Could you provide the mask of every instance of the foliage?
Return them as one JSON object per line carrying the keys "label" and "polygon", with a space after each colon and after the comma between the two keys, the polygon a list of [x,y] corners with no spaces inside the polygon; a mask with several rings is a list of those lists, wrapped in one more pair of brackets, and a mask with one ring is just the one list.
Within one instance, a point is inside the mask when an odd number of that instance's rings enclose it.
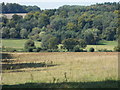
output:
{"label": "foliage", "polygon": [[81,46],[77,45],[73,48],[74,53],[75,52],[83,52],[83,49],[79,47]]}
{"label": "foliage", "polygon": [[70,38],[63,40],[62,43],[65,48],[69,51],[72,51],[74,47],[78,45],[79,47],[84,48],[86,47],[86,45],[85,41],[81,39],[81,40]]}
{"label": "foliage", "polygon": [[114,51],[120,52],[120,46],[116,46],[115,48],[114,46]]}
{"label": "foliage", "polygon": [[88,29],[84,31],[83,32],[83,37],[85,40],[87,44],[97,44],[98,41],[99,43],[100,38],[99,40],[100,36],[99,38],[99,30],[97,29]]}
{"label": "foliage", "polygon": [[34,41],[30,40],[29,40],[25,42],[25,47],[24,45],[25,51],[32,52],[33,50],[34,48],[35,50],[35,46]]}
{"label": "foliage", "polygon": [[3,1],[3,3],[0,3],[0,7],[3,9],[0,11],[0,13],[26,13],[32,11],[39,11],[41,9],[39,7],[35,6],[27,6],[23,5],[25,6],[14,3],[6,3],[6,5]]}
{"label": "foliage", "polygon": [[58,42],[58,41],[56,37],[49,35],[47,35],[43,37],[42,42],[41,44],[42,48],[53,49],[57,49],[58,47],[57,48]]}
{"label": "foliage", "polygon": [[97,50],[100,52],[112,52],[112,50],[102,49]]}
{"label": "foliage", "polygon": [[94,48],[90,48],[89,51],[90,52],[94,52]]}
{"label": "foliage", "polygon": [[[1,21],[0,24],[2,27],[0,31],[1,37],[5,39],[11,39],[9,38],[16,39],[31,39],[35,41],[40,41],[42,44],[42,48],[53,49],[57,49],[57,44],[62,44],[64,40],[71,38],[71,39],[75,39],[81,40],[78,41],[81,48],[83,48],[87,45],[97,45],[100,40],[106,40],[111,41],[116,40],[118,39],[119,25],[118,20],[119,22],[119,9],[118,7],[119,3],[107,3],[97,4],[89,6],[83,6],[75,5],[71,6],[69,5],[65,5],[56,9],[54,9],[40,10],[40,8],[36,6],[24,6],[14,3],[10,3],[4,4],[6,3],[1,3],[2,7],[2,12],[5,13],[27,13],[25,17],[19,16],[21,15],[14,14],[11,19],[8,19],[4,14],[1,18],[0,16]],[[73,48],[77,45],[74,41],[74,44],[69,47],[71,48],[66,47],[66,45],[64,45],[66,49],[71,50],[69,49],[73,50]],[[83,39],[85,41],[80,41]]]}

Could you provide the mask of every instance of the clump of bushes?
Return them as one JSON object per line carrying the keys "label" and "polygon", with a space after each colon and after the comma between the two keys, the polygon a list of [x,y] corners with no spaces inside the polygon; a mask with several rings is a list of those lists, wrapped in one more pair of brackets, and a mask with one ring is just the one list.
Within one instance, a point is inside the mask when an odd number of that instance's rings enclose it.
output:
{"label": "clump of bushes", "polygon": [[95,51],[93,47],[92,46],[89,50],[89,52],[94,52]]}
{"label": "clump of bushes", "polygon": [[25,42],[25,44],[24,48],[26,52],[33,52],[33,49],[37,48],[35,46],[35,44],[33,40],[29,40]]}
{"label": "clump of bushes", "polygon": [[102,49],[97,50],[100,52],[112,52],[112,50]]}
{"label": "clump of bushes", "polygon": [[57,49],[48,49],[47,52],[61,52]]}
{"label": "clump of bushes", "polygon": [[73,48],[73,52],[87,52],[87,50],[85,50],[78,45]]}
{"label": "clump of bushes", "polygon": [[114,51],[119,52],[120,52],[120,46],[116,46],[115,48],[114,46]]}
{"label": "clump of bushes", "polygon": [[31,51],[35,52],[39,52],[43,49],[39,47],[36,48]]}

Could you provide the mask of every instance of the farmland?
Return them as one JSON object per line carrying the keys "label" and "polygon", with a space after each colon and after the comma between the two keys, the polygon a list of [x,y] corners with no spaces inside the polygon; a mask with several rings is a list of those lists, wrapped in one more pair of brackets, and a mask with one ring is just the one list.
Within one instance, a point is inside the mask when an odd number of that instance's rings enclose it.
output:
{"label": "farmland", "polygon": [[[3,53],[3,60],[2,65],[3,63],[3,68],[2,81],[3,87],[20,87],[18,88],[25,87],[30,87],[49,88],[96,88],[105,88],[109,87],[110,88],[114,88],[118,87],[117,83],[118,77],[118,53],[116,52],[75,52],[77,53],[71,52],[58,52],[48,53],[42,52],[44,53]],[[6,58],[7,56],[7,60]]]}

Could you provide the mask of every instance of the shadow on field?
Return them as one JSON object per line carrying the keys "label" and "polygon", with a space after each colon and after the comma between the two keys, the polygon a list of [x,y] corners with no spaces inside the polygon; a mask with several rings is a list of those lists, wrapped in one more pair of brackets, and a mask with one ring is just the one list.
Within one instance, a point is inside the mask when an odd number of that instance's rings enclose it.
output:
{"label": "shadow on field", "polygon": [[1,59],[12,59],[13,58],[11,54],[5,53],[0,53]]}
{"label": "shadow on field", "polygon": [[21,63],[19,64],[2,64],[2,69],[5,70],[9,70],[18,69],[27,68],[31,68],[44,67],[48,67],[57,66],[55,65],[42,63]]}
{"label": "shadow on field", "polygon": [[11,85],[4,85],[1,87],[6,88],[118,88],[118,81],[110,80],[106,80],[108,81],[104,81],[92,82],[70,82],[56,83],[27,83],[23,84]]}
{"label": "shadow on field", "polygon": [[99,44],[95,44],[98,45],[108,45],[103,43],[97,43]]}

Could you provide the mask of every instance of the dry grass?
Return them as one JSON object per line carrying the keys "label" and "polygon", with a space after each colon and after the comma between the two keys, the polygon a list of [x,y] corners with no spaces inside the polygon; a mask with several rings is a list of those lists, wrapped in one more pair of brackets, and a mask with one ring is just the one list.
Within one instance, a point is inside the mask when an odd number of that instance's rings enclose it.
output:
{"label": "dry grass", "polygon": [[23,68],[8,70],[4,70],[2,76],[2,81],[3,85],[5,84],[9,85],[12,84],[17,84],[29,82],[51,83],[52,82],[59,82],[59,83],[67,80],[67,82],[88,82],[92,81],[92,82],[96,81],[113,80],[117,80],[118,70],[118,53],[116,52],[92,52],[94,53],[86,52],[80,52],[76,53],[72,52],[55,52],[51,53],[10,53],[14,58],[14,62],[12,62],[12,64],[19,63],[19,64],[24,63],[43,63],[56,65],[57,66],[45,67],[34,67],[36,66],[31,67]]}
{"label": "dry grass", "polygon": [[26,13],[14,13],[12,14],[0,14],[0,17],[4,15],[9,19],[11,19],[14,14],[20,15],[24,18],[26,15]]}

